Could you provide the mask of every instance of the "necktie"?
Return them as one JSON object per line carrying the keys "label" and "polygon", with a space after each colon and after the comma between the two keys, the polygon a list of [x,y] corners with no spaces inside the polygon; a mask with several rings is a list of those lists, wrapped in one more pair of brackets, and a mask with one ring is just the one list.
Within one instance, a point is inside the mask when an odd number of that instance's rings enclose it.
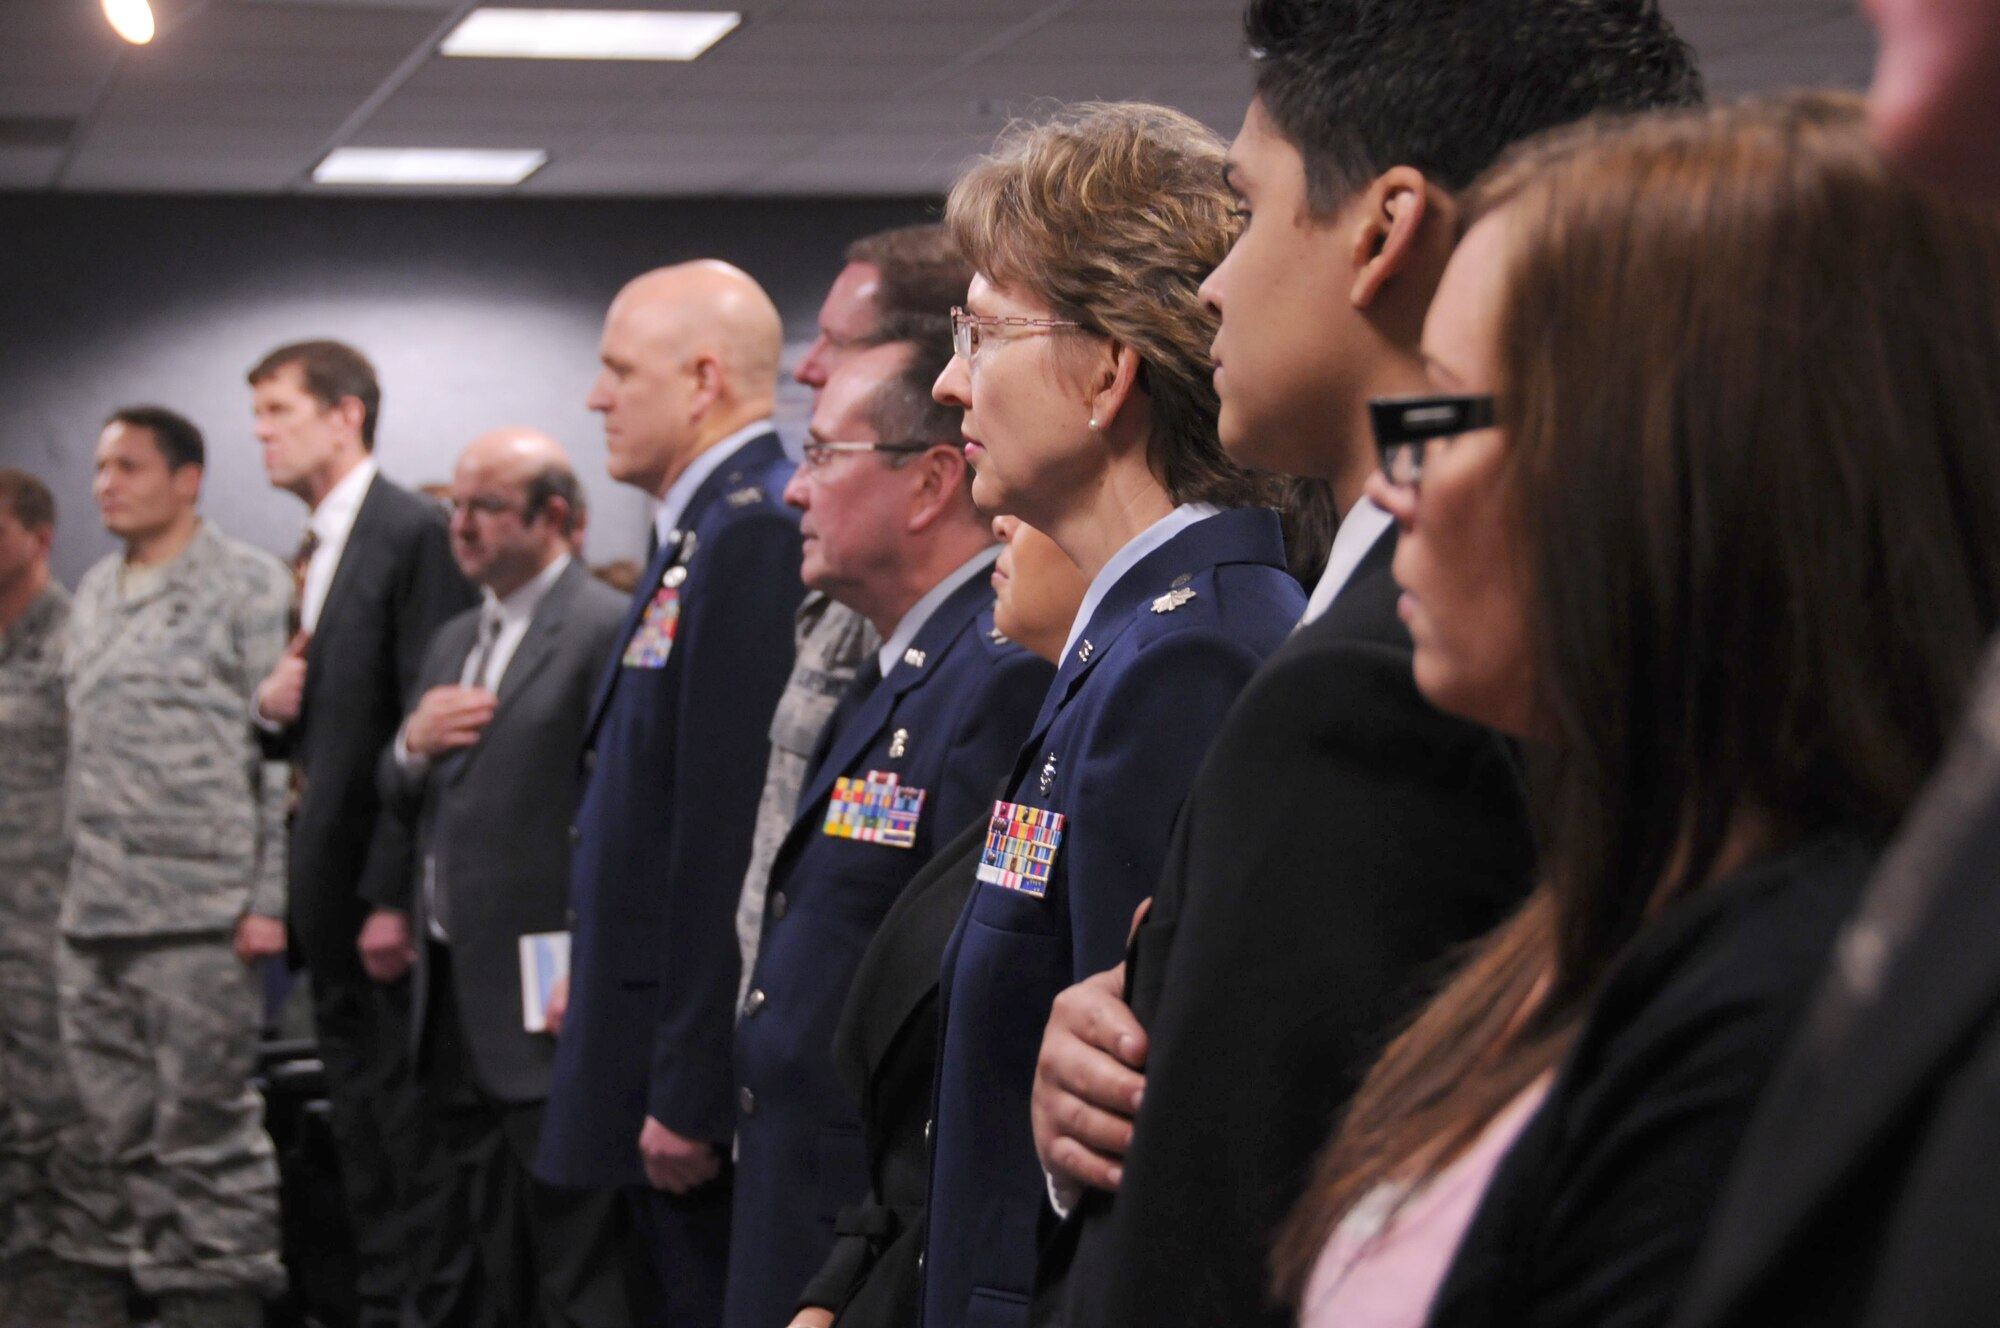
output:
{"label": "necktie", "polygon": [[476,644],[467,662],[461,685],[473,687],[489,687],[488,675],[501,629],[499,613],[490,607],[482,613]]}
{"label": "necktie", "polygon": [[807,783],[811,783],[840,735],[862,707],[883,678],[877,654],[871,651],[856,671],[854,679],[835,707],[820,733],[807,769]]}
{"label": "necktie", "polygon": [[291,564],[294,593],[291,603],[289,617],[290,635],[296,635],[303,625],[304,607],[304,588],[311,561],[319,546],[319,538],[314,530],[308,527],[293,557]]}

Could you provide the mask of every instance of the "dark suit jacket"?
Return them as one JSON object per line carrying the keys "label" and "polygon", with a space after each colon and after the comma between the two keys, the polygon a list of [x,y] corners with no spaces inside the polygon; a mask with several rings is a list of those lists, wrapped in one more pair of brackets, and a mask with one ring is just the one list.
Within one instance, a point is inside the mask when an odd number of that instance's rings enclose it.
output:
{"label": "dark suit jacket", "polygon": [[[1833,830],[1767,856],[1669,907],[1633,940],[1608,976],[1547,1099],[1498,1167],[1432,1306],[1427,1328],[1660,1328],[1672,1319],[1730,1166],[1774,1064],[1797,1031],[1837,933],[1880,854],[1879,842]],[[1772,1325],[1818,1324],[1787,1312]]]}
{"label": "dark suit jacket", "polygon": [[302,766],[303,789],[292,828],[289,858],[291,923],[307,965],[329,982],[342,974],[364,983],[354,942],[370,906],[399,906],[407,893],[408,841],[381,815],[375,765],[399,726],[431,637],[443,622],[477,600],[451,557],[444,516],[434,504],[376,475],[363,498],[305,656],[307,668],[301,719],[281,736],[281,747]]}
{"label": "dark suit jacket", "polygon": [[1995,1195],[2000,1193],[2000,903],[2000,733],[1995,726],[1995,674],[1949,759],[1888,851],[1858,914],[1848,925],[1811,1017],[1761,1102],[1716,1212],[1675,1328],[1800,1324],[1881,1328],[1967,1328],[1994,1323],[2000,1294]]}
{"label": "dark suit jacket", "polygon": [[1047,1203],[1029,1126],[1028,1101],[1042,1031],[1054,998],[1073,981],[1117,963],[1136,904],[1153,893],[1176,811],[1209,743],[1236,695],[1295,623],[1306,601],[1286,570],[1276,516],[1264,510],[1234,510],[1192,524],[1140,560],[1106,594],[1065,659],[1010,781],[1009,801],[1055,812],[1067,819],[1043,895],[984,881],[974,892],[943,961],[936,1145],[927,1231],[923,1322],[931,1326],[1022,1322],[1035,1268],[1038,1223]]}
{"label": "dark suit jacket", "polygon": [[861,1103],[870,1179],[869,1198],[843,1211],[835,1220],[836,1239],[822,1268],[798,1297],[798,1304],[837,1308],[842,1328],[906,1328],[917,1320],[920,1287],[918,1258],[929,1180],[931,1097],[937,1061],[937,997],[941,956],[972,889],[988,822],[983,814],[967,826],[914,877],[883,920],[853,977],[833,1043],[834,1065],[848,1091]]}
{"label": "dark suit jacket", "polygon": [[[1051,665],[995,633],[992,589],[983,570],[940,603],[906,652],[844,726],[802,789],[798,813],[775,858],[769,888],[784,906],[765,910],[764,934],[736,1039],[737,1080],[750,1094],[738,1123],[732,1248],[725,1323],[736,1328],[770,1328],[783,1323],[834,1241],[836,1215],[866,1198],[870,1183],[858,1101],[836,1075],[828,1049],[855,970],[881,919],[943,836],[987,815],[994,787],[1011,766],[1053,676]],[[879,772],[899,776],[901,787],[925,790],[925,801],[908,848],[830,836],[823,831],[837,777],[860,779]]]}
{"label": "dark suit jacket", "polygon": [[1337,1114],[1390,1034],[1429,992],[1444,955],[1494,926],[1527,892],[1533,854],[1513,752],[1497,734],[1435,711],[1413,686],[1410,638],[1395,613],[1394,530],[1376,542],[1325,615],[1295,633],[1250,682],[1223,725],[1186,800],[1152,909],[1133,940],[1126,996],[1150,1038],[1146,1093],[1118,1195],[1089,1194],[1059,1231],[1043,1262],[1036,1319],[1073,1325],[1290,1324],[1291,1315],[1269,1307],[1267,1259],[1274,1230],[1297,1197]]}
{"label": "dark suit jacket", "polygon": [[[685,1137],[725,1146],[734,1131],[736,1095],[731,1063],[739,958],[734,921],[767,759],[767,727],[791,667],[793,614],[802,596],[797,515],[779,501],[791,468],[774,433],[748,443],[696,489],[681,520],[682,538],[662,543],[635,593],[596,696],[587,730],[585,791],[577,814],[572,879],[572,979],[537,1162],[538,1172],[554,1183],[594,1189],[643,1184],[636,1141],[649,1116]],[[678,591],[678,625],[663,668],[622,662],[643,614],[664,589]]]}
{"label": "dark suit jacket", "polygon": [[[408,827],[413,842],[408,899],[419,959],[413,1010],[412,1049],[421,1048],[428,1001],[429,906],[424,887],[424,863],[432,857],[450,925],[451,974],[456,1003],[481,1084],[493,1098],[510,1103],[538,1102],[547,1095],[553,1040],[524,1030],[518,938],[566,928],[571,847],[568,833],[580,789],[576,773],[589,706],[624,612],[624,599],[572,559],[548,589],[501,679],[494,716],[474,746],[439,758],[420,774],[406,774],[385,749],[378,771],[386,809]],[[481,611],[474,608],[441,627],[427,655],[413,700],[429,688],[457,683],[475,643]]]}

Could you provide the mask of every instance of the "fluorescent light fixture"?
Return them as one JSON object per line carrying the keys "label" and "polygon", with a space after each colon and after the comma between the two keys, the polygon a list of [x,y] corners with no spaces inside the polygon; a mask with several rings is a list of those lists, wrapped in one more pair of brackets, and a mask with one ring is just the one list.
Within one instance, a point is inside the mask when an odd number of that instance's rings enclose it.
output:
{"label": "fluorescent light fixture", "polygon": [[403,149],[397,148],[339,148],[330,153],[313,172],[314,181],[323,184],[463,186],[506,186],[519,184],[548,161],[548,152],[539,150]]}
{"label": "fluorescent light fixture", "polygon": [[149,0],[102,0],[102,8],[109,23],[118,36],[135,45],[142,45],[151,42],[156,33],[155,19]]}
{"label": "fluorescent light fixture", "polygon": [[740,13],[539,9],[482,7],[470,13],[444,41],[440,49],[444,56],[539,59],[688,61],[695,59],[741,23]]}

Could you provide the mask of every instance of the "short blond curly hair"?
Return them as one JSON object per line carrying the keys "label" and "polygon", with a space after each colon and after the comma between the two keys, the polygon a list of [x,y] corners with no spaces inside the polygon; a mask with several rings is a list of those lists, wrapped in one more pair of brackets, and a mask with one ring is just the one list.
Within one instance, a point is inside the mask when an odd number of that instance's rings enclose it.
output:
{"label": "short blond curly hair", "polygon": [[1213,385],[1209,350],[1219,322],[1198,296],[1199,284],[1224,258],[1240,227],[1223,176],[1225,145],[1206,125],[1167,107],[1128,102],[1076,104],[1039,120],[1013,122],[1002,132],[991,153],[972,163],[954,184],[946,204],[945,223],[964,257],[993,283],[1029,292],[1087,331],[1112,338],[1136,350],[1154,418],[1148,461],[1174,501],[1246,506],[1265,501],[1264,485],[1227,459],[1216,436],[1219,401]]}

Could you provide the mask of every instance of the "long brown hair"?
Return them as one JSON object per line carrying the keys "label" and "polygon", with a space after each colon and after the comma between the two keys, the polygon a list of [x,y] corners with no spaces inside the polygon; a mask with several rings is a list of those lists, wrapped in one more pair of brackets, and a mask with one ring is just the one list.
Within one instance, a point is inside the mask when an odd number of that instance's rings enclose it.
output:
{"label": "long brown hair", "polygon": [[1463,1151],[1512,1097],[1559,1059],[1609,966],[1651,915],[1716,876],[1727,840],[1747,815],[1765,830],[1765,849],[1839,825],[1888,836],[1938,759],[2000,610],[2000,222],[1897,180],[1868,142],[1858,99],[1807,93],[1720,109],[1582,124],[1513,151],[1467,197],[1466,226],[1503,207],[1512,225],[1498,357],[1502,424],[1508,433],[1507,501],[1527,584],[1538,721],[1547,741],[1530,758],[1531,808],[1543,854],[1543,885],[1389,1049],[1358,1092],[1273,1256],[1280,1294],[1296,1301],[1327,1235],[1356,1200],[1383,1180],[1424,1181]]}

